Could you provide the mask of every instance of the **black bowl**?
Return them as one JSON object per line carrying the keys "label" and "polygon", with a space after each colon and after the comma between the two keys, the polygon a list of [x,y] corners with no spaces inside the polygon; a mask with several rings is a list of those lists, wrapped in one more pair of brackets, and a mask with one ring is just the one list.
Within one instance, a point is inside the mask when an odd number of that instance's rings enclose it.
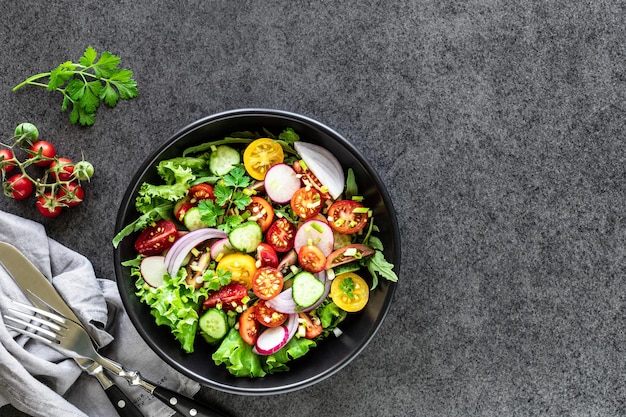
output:
{"label": "black bowl", "polygon": [[[315,384],[339,371],[358,355],[375,335],[389,309],[396,284],[381,278],[378,288],[371,293],[370,300],[364,310],[358,313],[350,313],[340,327],[344,333],[338,338],[331,336],[321,342],[304,357],[289,363],[290,371],[253,379],[233,377],[223,366],[215,366],[210,357],[215,348],[198,340],[193,354],[185,353],[166,327],[156,325],[148,307],[140,302],[135,295],[134,279],[130,275],[130,269],[122,266],[121,262],[136,257],[133,245],[135,236],[127,236],[114,251],[116,277],[121,299],[132,322],[147,344],[166,362],[178,371],[203,385],[225,392],[246,395],[265,395],[289,392]],[[336,155],[345,168],[351,167],[354,171],[360,192],[374,211],[386,259],[394,264],[397,272],[400,265],[400,236],[395,213],[389,196],[382,182],[371,166],[349,142],[332,129],[312,119],[289,112],[261,109],[241,109],[216,114],[199,120],[177,132],[144,162],[130,184],[119,209],[116,226],[116,233],[139,216],[133,205],[139,188],[143,182],[158,183],[159,179],[155,167],[160,160],[182,155],[184,149],[204,142],[220,139],[234,132],[267,130],[278,133],[287,127],[293,128],[300,136],[301,140],[322,145]]]}

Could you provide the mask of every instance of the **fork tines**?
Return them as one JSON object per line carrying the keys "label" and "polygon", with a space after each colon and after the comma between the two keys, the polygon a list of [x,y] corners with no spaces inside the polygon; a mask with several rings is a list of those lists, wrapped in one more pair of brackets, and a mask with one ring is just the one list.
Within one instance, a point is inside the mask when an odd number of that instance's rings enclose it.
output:
{"label": "fork tines", "polygon": [[[65,329],[65,320],[61,317],[49,312],[29,305],[15,301],[12,303],[32,312],[28,313],[12,308],[7,309],[14,315],[4,315],[4,318],[25,327],[17,327],[11,324],[5,323],[6,327],[29,337],[48,343],[58,343],[59,332]],[[27,330],[32,329],[33,331]]]}

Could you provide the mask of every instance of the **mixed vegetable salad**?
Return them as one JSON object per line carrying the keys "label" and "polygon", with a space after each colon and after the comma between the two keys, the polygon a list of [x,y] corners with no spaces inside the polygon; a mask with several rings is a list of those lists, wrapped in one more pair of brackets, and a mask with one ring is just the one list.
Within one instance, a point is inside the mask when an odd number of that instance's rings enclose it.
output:
{"label": "mixed vegetable salad", "polygon": [[114,238],[114,247],[131,234],[140,232],[134,243],[137,257],[124,262],[136,279],[136,296],[149,306],[157,324],[168,326],[185,352],[193,353],[197,336],[216,346],[212,359],[218,365],[224,365],[234,376],[259,377],[289,369],[287,362],[303,356],[320,341],[332,334],[341,335],[338,325],[348,315],[363,309],[380,278],[397,281],[392,264],[385,259],[373,212],[359,193],[354,173],[350,168],[345,172],[338,159],[322,146],[302,141],[294,130],[287,128],[277,136],[268,131],[262,133],[239,132],[222,139],[186,149],[181,156],[159,162],[156,168],[163,183],[141,185],[134,205],[141,215]]}

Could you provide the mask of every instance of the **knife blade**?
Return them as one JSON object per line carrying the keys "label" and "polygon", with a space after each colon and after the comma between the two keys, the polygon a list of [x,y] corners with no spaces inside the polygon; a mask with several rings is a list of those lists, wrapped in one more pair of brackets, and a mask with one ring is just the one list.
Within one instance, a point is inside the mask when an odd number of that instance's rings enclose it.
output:
{"label": "knife blade", "polygon": [[[4,242],[0,242],[0,263],[5,269],[32,304],[41,309],[48,310],[48,305],[67,318],[84,327],[80,320],[50,282],[24,254],[11,244]],[[106,394],[121,417],[143,417],[142,413],[124,393],[104,372],[102,366],[88,359],[79,358],[75,360],[82,370],[95,377],[103,388]]]}

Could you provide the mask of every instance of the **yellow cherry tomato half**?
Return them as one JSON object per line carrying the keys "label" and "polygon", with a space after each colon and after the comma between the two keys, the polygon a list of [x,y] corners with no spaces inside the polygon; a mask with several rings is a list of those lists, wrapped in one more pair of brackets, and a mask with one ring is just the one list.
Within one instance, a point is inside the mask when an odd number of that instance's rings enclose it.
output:
{"label": "yellow cherry tomato half", "polygon": [[249,255],[241,253],[231,253],[233,254],[228,254],[222,257],[218,263],[216,269],[220,270],[228,271],[232,273],[231,282],[238,283],[244,285],[247,289],[251,289],[252,279],[256,271],[256,262],[255,258]]}
{"label": "yellow cherry tomato half", "polygon": [[368,302],[369,296],[369,288],[365,280],[358,275],[352,272],[348,272],[336,276],[332,282],[330,292],[331,298],[338,307],[348,312],[356,312],[362,310]]}
{"label": "yellow cherry tomato half", "polygon": [[249,175],[255,179],[259,180],[263,180],[268,169],[275,164],[282,163],[284,160],[284,153],[281,145],[272,139],[268,138],[261,138],[255,140],[248,145],[244,151],[243,158],[244,166]]}

